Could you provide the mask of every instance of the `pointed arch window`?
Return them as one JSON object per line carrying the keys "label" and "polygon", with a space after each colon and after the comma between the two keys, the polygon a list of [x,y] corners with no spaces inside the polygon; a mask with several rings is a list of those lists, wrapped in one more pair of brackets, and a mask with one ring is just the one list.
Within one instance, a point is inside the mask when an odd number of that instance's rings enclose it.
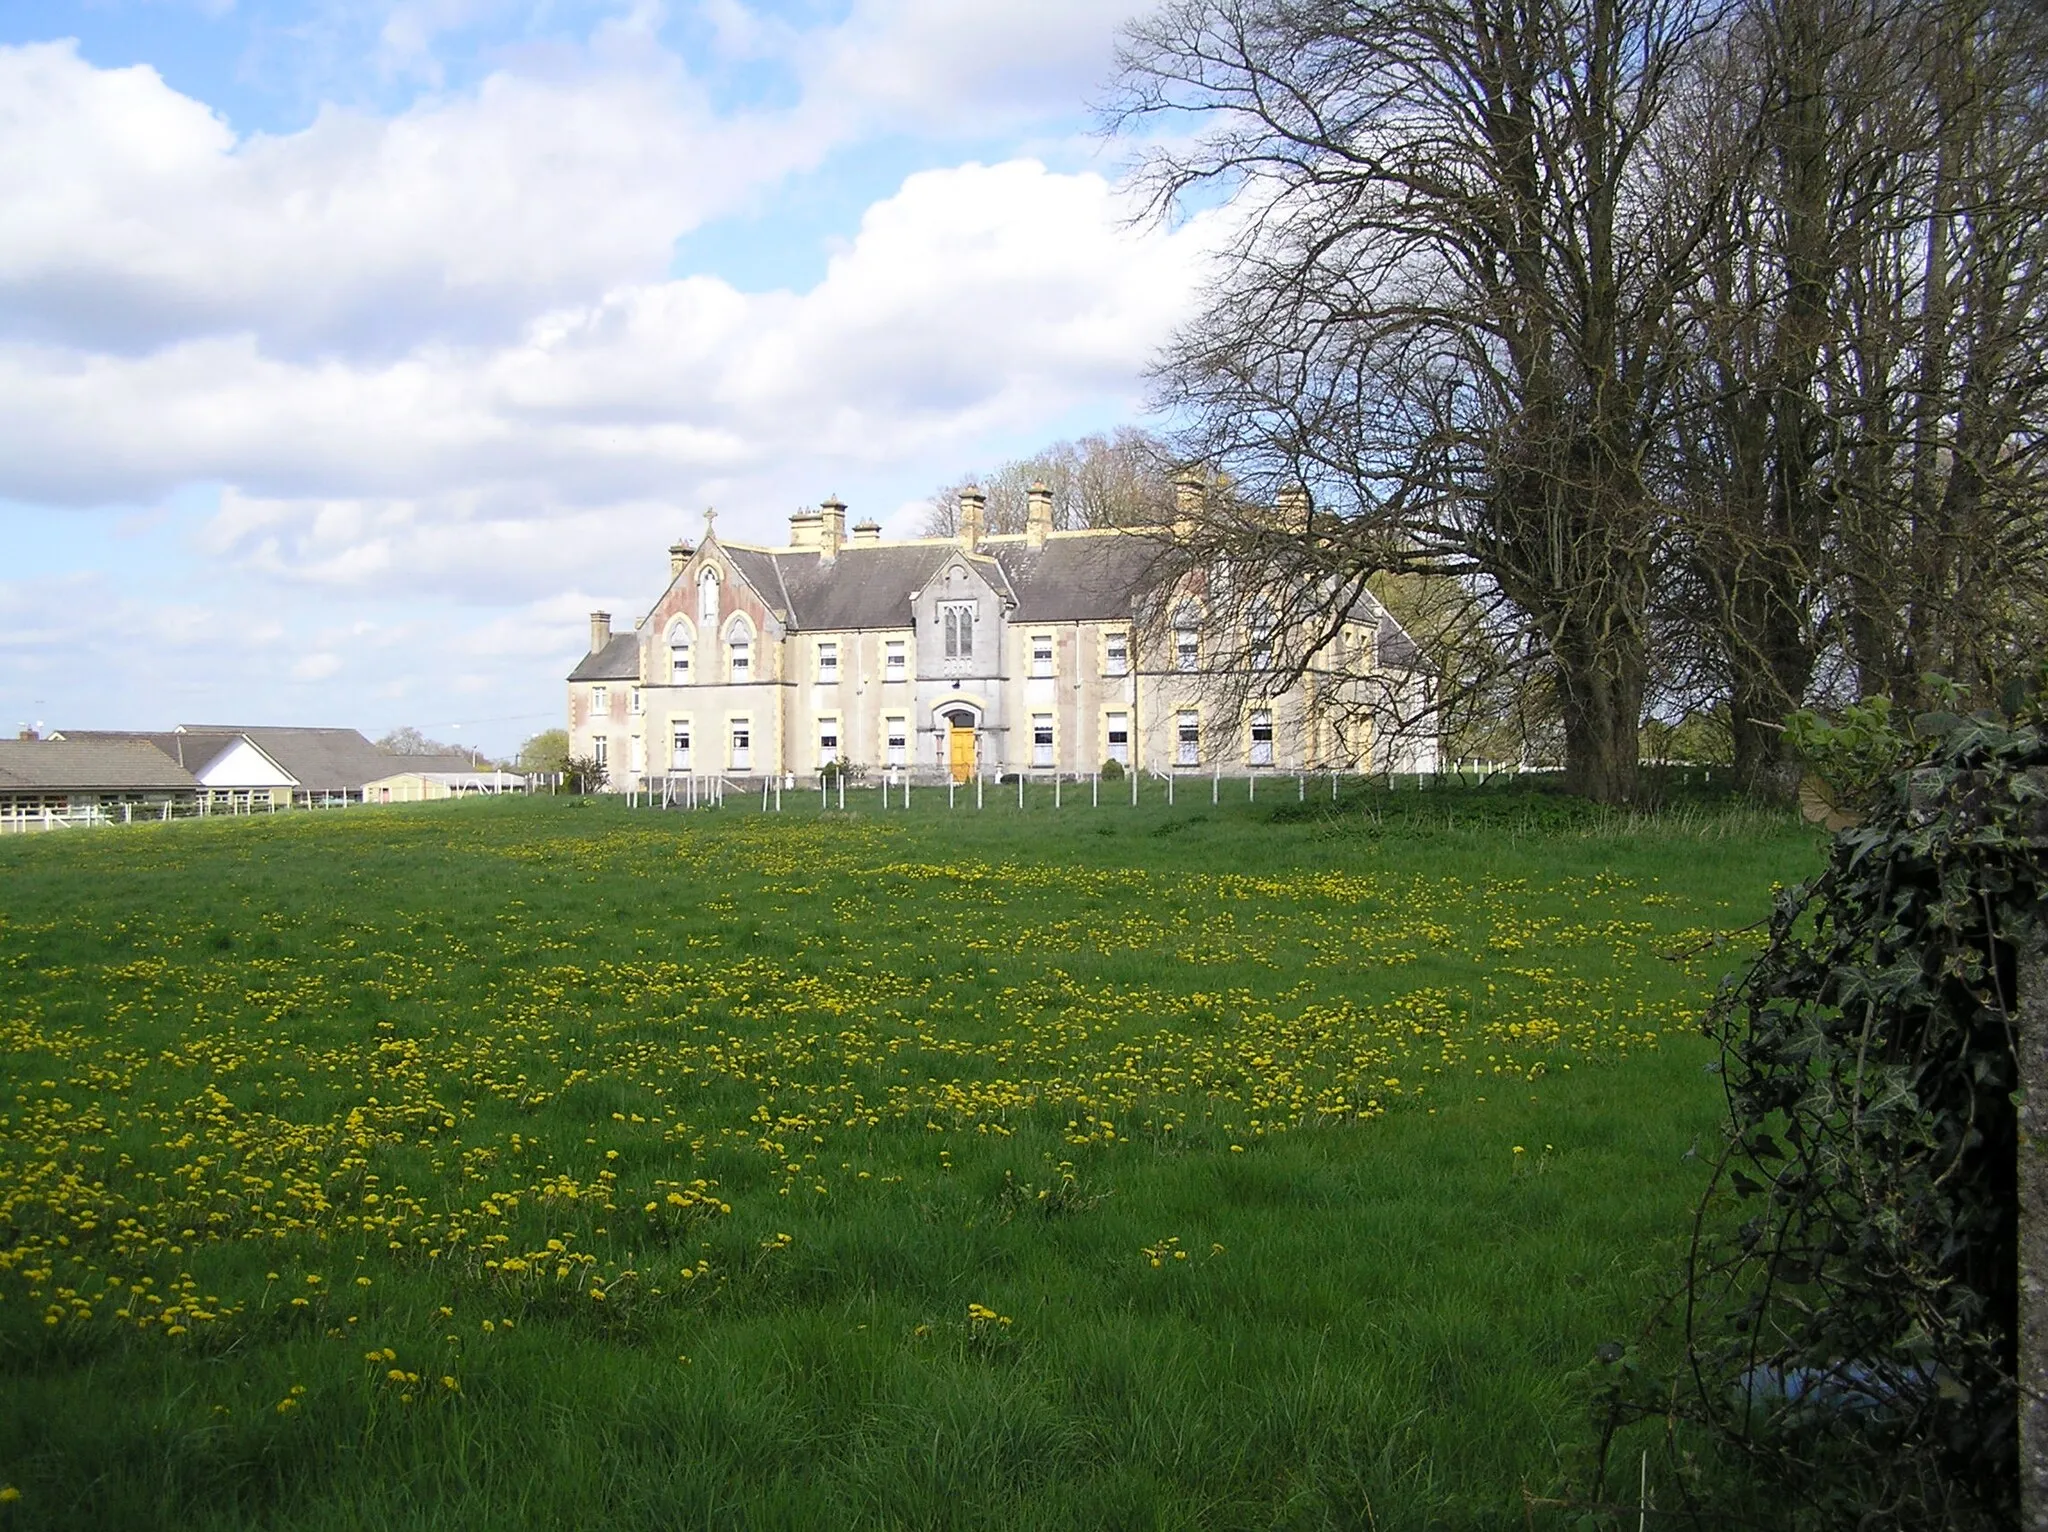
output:
{"label": "pointed arch window", "polygon": [[751,633],[742,619],[735,617],[726,630],[729,676],[732,683],[742,683],[751,680]]}

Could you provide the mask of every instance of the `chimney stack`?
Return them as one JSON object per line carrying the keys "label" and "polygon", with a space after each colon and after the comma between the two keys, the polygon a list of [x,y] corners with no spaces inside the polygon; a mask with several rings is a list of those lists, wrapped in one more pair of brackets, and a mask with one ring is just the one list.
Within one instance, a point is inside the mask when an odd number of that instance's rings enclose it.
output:
{"label": "chimney stack", "polygon": [[694,552],[693,545],[685,538],[671,545],[669,549],[672,579],[681,574]]}
{"label": "chimney stack", "polygon": [[1312,501],[1308,490],[1298,482],[1289,484],[1280,489],[1276,498],[1276,510],[1281,529],[1290,532],[1305,532],[1309,530],[1312,517]]}
{"label": "chimney stack", "polygon": [[25,724],[19,727],[17,737],[19,741],[28,742],[38,741],[40,737],[39,731],[33,726]]}
{"label": "chimney stack", "polygon": [[881,539],[881,528],[879,523],[871,519],[865,519],[852,527],[852,543],[857,546],[878,545]]}
{"label": "chimney stack", "polygon": [[834,494],[821,503],[820,564],[825,565],[832,564],[845,540],[845,504]]}
{"label": "chimney stack", "polygon": [[986,495],[980,488],[971,486],[960,491],[959,500],[958,533],[959,543],[964,552],[977,553],[986,529]]}
{"label": "chimney stack", "polygon": [[1197,470],[1190,468],[1175,478],[1176,514],[1174,532],[1176,537],[1184,540],[1192,535],[1206,504],[1206,483],[1203,475]]}
{"label": "chimney stack", "polygon": [[590,614],[590,652],[594,654],[602,650],[609,644],[611,638],[610,613],[600,611]]}
{"label": "chimney stack", "polygon": [[1042,481],[1034,481],[1027,491],[1027,546],[1033,550],[1043,548],[1053,529],[1053,491]]}
{"label": "chimney stack", "polygon": [[819,548],[822,520],[820,512],[805,509],[792,514],[789,519],[790,525],[789,546],[798,550],[814,549]]}

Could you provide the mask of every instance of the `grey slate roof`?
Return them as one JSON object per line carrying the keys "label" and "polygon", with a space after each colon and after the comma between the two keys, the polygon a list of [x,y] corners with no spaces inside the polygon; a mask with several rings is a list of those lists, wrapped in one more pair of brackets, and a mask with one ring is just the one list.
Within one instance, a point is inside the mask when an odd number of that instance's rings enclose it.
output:
{"label": "grey slate roof", "polygon": [[63,730],[60,737],[69,741],[140,741],[156,748],[178,765],[196,776],[242,739],[240,733],[204,732],[160,732]]}
{"label": "grey slate roof", "polygon": [[0,741],[0,791],[195,790],[197,780],[153,745],[138,739],[66,739],[60,740]]}
{"label": "grey slate roof", "polygon": [[209,725],[187,725],[186,734],[243,734],[299,783],[301,791],[317,792],[357,790],[366,782],[406,769],[403,759],[379,750],[358,731],[342,728],[248,727]]}
{"label": "grey slate roof", "polygon": [[575,681],[635,680],[639,674],[638,634],[630,631],[614,635],[603,650],[588,655],[571,671],[568,680]]}
{"label": "grey slate roof", "polygon": [[[950,540],[842,547],[832,565],[822,564],[817,550],[773,550],[726,546],[725,553],[783,621],[800,630],[819,631],[908,627],[911,598],[958,550]],[[1023,536],[986,539],[981,552],[970,557],[996,589],[1015,599],[1012,620],[1027,622],[1111,620],[1132,615],[1133,597],[1160,551],[1158,542],[1141,534],[1054,535],[1040,548],[1033,550]]]}

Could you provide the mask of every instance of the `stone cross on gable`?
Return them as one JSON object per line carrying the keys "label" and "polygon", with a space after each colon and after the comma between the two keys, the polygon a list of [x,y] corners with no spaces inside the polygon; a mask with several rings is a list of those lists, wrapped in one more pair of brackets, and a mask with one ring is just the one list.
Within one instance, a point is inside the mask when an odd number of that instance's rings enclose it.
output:
{"label": "stone cross on gable", "polygon": [[704,512],[705,534],[707,538],[712,536],[714,528],[716,513],[715,507],[707,506]]}

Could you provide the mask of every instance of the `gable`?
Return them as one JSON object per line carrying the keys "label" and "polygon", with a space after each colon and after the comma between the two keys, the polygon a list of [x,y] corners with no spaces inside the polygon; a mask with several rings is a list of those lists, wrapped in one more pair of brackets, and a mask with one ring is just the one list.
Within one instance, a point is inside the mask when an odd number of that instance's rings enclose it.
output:
{"label": "gable", "polygon": [[300,784],[247,739],[237,739],[195,773],[201,783],[210,788],[296,787]]}

